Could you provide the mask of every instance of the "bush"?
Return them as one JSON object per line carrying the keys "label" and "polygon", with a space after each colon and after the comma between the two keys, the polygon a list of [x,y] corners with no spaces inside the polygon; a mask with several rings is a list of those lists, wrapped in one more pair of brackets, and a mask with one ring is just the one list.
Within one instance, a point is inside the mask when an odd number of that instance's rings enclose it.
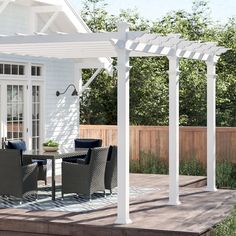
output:
{"label": "bush", "polygon": [[137,173],[156,174],[168,174],[168,165],[166,161],[167,160],[164,160],[155,156],[155,155],[150,152],[148,153],[142,152],[141,151],[139,160],[131,160],[130,167],[130,172],[133,173]]}
{"label": "bush", "polygon": [[218,188],[223,187],[236,188],[236,167],[232,163],[227,160],[221,160],[223,161],[218,161],[216,165],[216,184]]}
{"label": "bush", "polygon": [[179,171],[180,175],[184,175],[201,176],[205,176],[206,174],[206,169],[200,161],[194,156],[195,157],[193,157],[189,159],[184,159],[180,161],[180,167]]}
{"label": "bush", "polygon": [[[150,152],[146,153],[141,151],[139,160],[131,160],[130,165],[130,172],[133,173],[159,174],[168,174],[169,170],[168,168],[168,164],[167,160],[159,158]],[[216,184],[218,188],[226,187],[231,188],[236,188],[236,166],[227,160],[218,161],[216,165]],[[204,176],[206,175],[206,167],[195,157],[188,159],[182,159],[180,162],[180,166],[179,171],[180,175]]]}

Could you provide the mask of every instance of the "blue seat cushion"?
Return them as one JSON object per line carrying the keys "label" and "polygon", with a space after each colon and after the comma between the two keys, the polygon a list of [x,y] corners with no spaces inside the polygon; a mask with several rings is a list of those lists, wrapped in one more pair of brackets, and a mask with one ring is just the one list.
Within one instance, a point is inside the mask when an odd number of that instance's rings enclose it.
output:
{"label": "blue seat cushion", "polygon": [[42,166],[47,164],[47,160],[36,159],[32,159],[33,164],[34,163],[37,163],[38,166]]}
{"label": "blue seat cushion", "polygon": [[89,152],[85,155],[81,155],[72,157],[63,158],[62,160],[65,162],[78,163],[79,161],[77,160],[83,160],[81,161],[85,164],[88,164],[90,159],[89,157],[88,159],[88,154],[90,157],[90,152],[92,151],[87,151]]}
{"label": "blue seat cushion", "polygon": [[26,145],[25,141],[21,140],[10,140],[12,141],[8,141],[7,148],[10,149],[15,149],[23,151],[27,150],[26,149]]}
{"label": "blue seat cushion", "polygon": [[75,144],[75,148],[88,148],[101,147],[102,145],[102,140],[100,139],[76,139],[74,140]]}

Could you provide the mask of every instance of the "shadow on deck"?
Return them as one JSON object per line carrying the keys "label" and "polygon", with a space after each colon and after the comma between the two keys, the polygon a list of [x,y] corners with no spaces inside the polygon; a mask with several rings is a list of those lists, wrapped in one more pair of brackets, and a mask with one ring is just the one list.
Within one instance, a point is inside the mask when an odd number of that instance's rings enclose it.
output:
{"label": "shadow on deck", "polygon": [[[226,189],[215,192],[205,192],[206,177],[181,176],[180,179],[181,186],[180,191],[181,194],[180,199],[182,204],[178,206],[168,206],[168,176],[162,175],[131,174],[130,179],[131,185],[137,189],[145,189],[141,194],[135,194],[131,197],[130,208],[130,216],[133,223],[128,225],[115,225],[116,215],[116,204],[114,203],[103,205],[99,208],[95,208],[86,212],[75,212],[72,208],[59,211],[53,210],[32,210],[21,208],[2,208],[0,211],[0,235],[9,236],[53,236],[57,235],[66,236],[80,236],[84,235],[89,236],[149,236],[180,236],[208,235],[209,229],[222,220],[232,211],[233,207],[236,203],[236,191]],[[148,189],[151,191],[144,192]]]}

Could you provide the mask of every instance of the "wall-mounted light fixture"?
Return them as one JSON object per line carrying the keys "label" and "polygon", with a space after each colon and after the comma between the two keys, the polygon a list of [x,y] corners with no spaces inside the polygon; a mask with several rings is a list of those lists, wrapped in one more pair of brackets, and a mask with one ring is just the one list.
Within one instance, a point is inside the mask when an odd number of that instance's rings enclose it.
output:
{"label": "wall-mounted light fixture", "polygon": [[64,92],[60,93],[59,91],[56,91],[56,96],[59,96],[65,94],[69,88],[69,87],[73,87],[74,89],[71,95],[72,96],[78,96],[78,93],[74,84],[69,84],[67,88],[66,88]]}

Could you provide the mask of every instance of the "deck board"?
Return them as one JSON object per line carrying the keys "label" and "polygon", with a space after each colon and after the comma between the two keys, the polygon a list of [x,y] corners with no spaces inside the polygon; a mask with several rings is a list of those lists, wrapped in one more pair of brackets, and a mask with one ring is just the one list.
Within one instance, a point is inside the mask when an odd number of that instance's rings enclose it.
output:
{"label": "deck board", "polygon": [[[68,212],[40,211],[31,211],[23,209],[0,209],[0,235],[9,236],[13,235],[17,236],[28,235],[43,235],[47,236],[56,235],[69,235],[78,236],[82,235],[91,236],[95,235],[110,236],[155,236],[169,236],[186,235],[190,236],[197,235],[202,235],[217,223],[224,219],[232,210],[234,205],[236,205],[236,190],[221,189],[216,192],[205,192],[205,186],[195,188],[190,184],[197,181],[204,182],[205,177],[180,176],[180,185],[185,187],[180,187],[180,200],[182,204],[178,206],[168,206],[168,176],[161,175],[131,174],[130,181],[132,186],[154,188],[159,188],[160,190],[141,195],[131,200],[130,209],[130,217],[134,223],[127,225],[115,225],[114,222],[116,218],[116,205],[114,204],[88,213]],[[13,230],[15,234],[11,234]]]}

